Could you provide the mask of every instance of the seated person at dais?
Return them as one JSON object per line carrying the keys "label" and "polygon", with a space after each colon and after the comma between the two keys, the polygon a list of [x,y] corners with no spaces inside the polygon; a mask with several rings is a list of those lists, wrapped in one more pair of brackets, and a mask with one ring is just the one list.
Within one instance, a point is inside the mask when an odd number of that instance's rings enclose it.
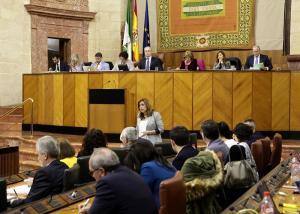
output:
{"label": "seated person at dais", "polygon": [[94,71],[100,71],[104,70],[105,71],[110,70],[109,64],[103,61],[102,59],[103,57],[102,58],[102,53],[99,52],[95,54],[95,62],[91,64],[90,69]]}
{"label": "seated person at dais", "polygon": [[159,71],[163,70],[162,63],[162,62],[159,58],[152,56],[152,52],[151,47],[148,46],[144,48],[144,53],[145,57],[140,60],[138,64],[138,69],[143,69],[147,71],[154,70],[159,70]]}
{"label": "seated person at dais", "polygon": [[94,129],[92,129],[88,130],[83,139],[81,149],[78,153],[77,157],[86,156],[90,156],[93,152],[94,148],[105,147],[107,147],[107,142],[106,138],[104,134],[101,130],[92,128]]}
{"label": "seated person at dais", "polygon": [[194,156],[198,154],[198,152],[190,143],[190,135],[188,129],[183,126],[178,126],[174,128],[170,131],[170,135],[171,143],[173,149],[177,154],[175,158],[172,163],[172,164],[177,170],[181,170],[182,167],[185,161],[189,158]]}
{"label": "seated person at dais", "polygon": [[272,70],[273,67],[271,62],[268,56],[260,53],[260,47],[256,45],[254,45],[252,51],[253,49],[253,55],[251,55],[248,57],[244,66],[245,69],[255,69],[259,70],[261,69],[268,70]]}
{"label": "seated person at dais", "polygon": [[124,51],[119,54],[119,59],[115,64],[112,70],[115,71],[119,71],[121,66],[123,67],[125,68],[126,66],[124,67],[124,65],[128,65],[127,66],[127,70],[125,71],[130,71],[134,70],[134,66],[133,62],[129,59],[128,58],[128,53],[125,51]]}
{"label": "seated person at dais", "polygon": [[125,165],[129,167],[130,169],[134,170],[141,175],[146,183],[149,187],[152,193],[157,208],[159,209],[160,205],[160,197],[159,193],[160,187],[160,183],[164,180],[168,179],[174,176],[177,170],[171,165],[169,163],[155,148],[153,144],[149,140],[148,142],[138,143],[131,145],[129,152],[126,157],[124,161]]}
{"label": "seated person at dais", "polygon": [[75,150],[72,145],[71,145],[67,139],[58,139],[60,150],[60,161],[64,163],[70,168],[72,168],[77,162],[77,157],[75,155]]}
{"label": "seated person at dais", "polygon": [[60,59],[59,55],[54,55],[52,58],[53,65],[49,68],[49,71],[61,72],[65,72],[69,71],[69,67],[63,62],[64,61]]}
{"label": "seated person at dais", "polygon": [[214,64],[213,69],[215,70],[219,70],[230,69],[230,61],[227,60],[225,54],[225,52],[221,50],[217,52],[216,58],[216,62]]}
{"label": "seated person at dais", "polygon": [[142,214],[156,214],[157,210],[149,189],[143,180],[138,174],[124,166],[120,165],[119,159],[115,152],[107,148],[98,148],[100,149],[95,149],[89,160],[89,168],[91,175],[96,179],[96,195],[92,205],[79,205],[79,214],[99,214],[97,213],[106,214]]}
{"label": "seated person at dais", "polygon": [[193,53],[190,51],[186,51],[184,55],[184,59],[181,63],[180,69],[184,69],[190,71],[196,71],[197,69],[197,61],[198,60],[194,59]]}
{"label": "seated person at dais", "polygon": [[136,143],[137,139],[138,139],[137,135],[137,131],[135,127],[127,127],[123,129],[120,135],[120,140],[122,143],[122,145],[120,146],[127,147],[131,145],[131,144]]}
{"label": "seated person at dais", "polygon": [[38,156],[38,160],[41,164],[42,168],[37,171],[34,177],[32,185],[29,193],[25,199],[18,199],[11,201],[11,206],[14,207],[22,204],[29,203],[42,198],[52,195],[61,193],[63,189],[63,179],[64,171],[68,168],[66,164],[63,163],[58,160],[59,156],[59,146],[56,140],[52,137],[48,136],[43,137],[38,139],[36,145],[36,149]]}
{"label": "seated person at dais", "polygon": [[83,71],[83,65],[80,61],[80,58],[78,54],[74,54],[71,56],[69,70],[71,72],[79,72]]}

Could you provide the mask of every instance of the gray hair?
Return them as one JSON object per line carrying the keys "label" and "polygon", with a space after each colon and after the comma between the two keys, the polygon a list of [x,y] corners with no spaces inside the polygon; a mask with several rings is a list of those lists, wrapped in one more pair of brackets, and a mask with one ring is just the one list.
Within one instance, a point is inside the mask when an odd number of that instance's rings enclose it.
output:
{"label": "gray hair", "polygon": [[137,131],[135,127],[127,127],[123,129],[120,135],[120,139],[123,143],[123,140],[127,139],[129,141],[133,141],[137,140],[138,136],[137,138]]}
{"label": "gray hair", "polygon": [[256,48],[260,50],[260,46],[258,45],[254,45],[253,48]]}
{"label": "gray hair", "polygon": [[53,137],[49,136],[45,136],[38,139],[36,145],[36,149],[39,154],[47,154],[49,157],[57,159],[59,157],[60,151],[58,143]]}
{"label": "gray hair", "polygon": [[253,133],[256,129],[256,125],[255,121],[251,119],[248,119],[244,121],[244,125],[245,124],[251,127],[253,131]]}
{"label": "gray hair", "polygon": [[100,168],[104,168],[107,171],[109,171],[109,169],[119,164],[120,164],[119,158],[118,157],[115,152],[107,148],[95,148],[94,151],[91,156],[89,161],[90,163],[91,168],[95,170]]}

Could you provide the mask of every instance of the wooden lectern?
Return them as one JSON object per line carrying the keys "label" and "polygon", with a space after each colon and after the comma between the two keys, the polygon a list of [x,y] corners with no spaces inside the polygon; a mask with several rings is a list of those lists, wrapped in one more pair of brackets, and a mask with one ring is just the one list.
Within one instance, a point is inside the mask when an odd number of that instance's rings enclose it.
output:
{"label": "wooden lectern", "polygon": [[115,133],[119,134],[125,126],[125,89],[89,89],[89,121],[88,123],[89,129],[94,128],[100,129],[105,133]]}

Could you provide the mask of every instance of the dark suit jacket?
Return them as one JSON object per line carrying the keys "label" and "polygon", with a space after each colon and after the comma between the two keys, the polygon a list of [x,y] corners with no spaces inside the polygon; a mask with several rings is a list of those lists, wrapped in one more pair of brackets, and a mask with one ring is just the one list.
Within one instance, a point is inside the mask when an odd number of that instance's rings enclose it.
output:
{"label": "dark suit jacket", "polygon": [[252,142],[253,143],[257,140],[265,138],[265,136],[260,132],[256,132],[254,133],[253,133],[249,140],[248,139],[247,143],[251,149]]}
{"label": "dark suit jacket", "polygon": [[[197,60],[195,59],[194,58],[188,66],[188,70],[191,71],[196,71],[197,69],[197,65],[198,67],[197,62]],[[180,69],[185,69],[185,62],[184,59],[181,63]]]}
{"label": "dark suit jacket", "polygon": [[[60,64],[60,72],[68,72],[69,70],[68,64],[67,66],[61,59]],[[56,67],[56,64],[55,64],[51,67],[52,71],[55,71]]]}
{"label": "dark suit jacket", "polygon": [[185,146],[182,149],[176,156],[172,163],[172,164],[177,170],[181,170],[182,167],[185,161],[189,158],[196,156],[198,153],[198,151],[191,145],[189,144]]}
{"label": "dark suit jacket", "polygon": [[65,164],[57,160],[53,160],[48,166],[44,167],[37,171],[34,177],[32,186],[31,187],[30,191],[26,199],[22,199],[14,201],[12,205],[14,207],[22,204],[27,203],[52,195],[61,193],[63,188],[63,180],[64,170],[68,168],[69,167]]}
{"label": "dark suit jacket", "polygon": [[141,176],[124,166],[119,166],[106,176],[102,177],[100,181],[96,184],[96,195],[93,203],[88,213],[91,214],[99,214],[97,213],[106,214],[152,214],[157,213],[156,207],[150,191],[148,187]]}
{"label": "dark suit jacket", "polygon": [[[155,70],[156,67],[158,67],[158,70],[161,70],[159,71],[163,70],[162,66],[162,62],[159,58],[155,57],[151,57],[150,71],[151,70]],[[145,69],[146,65],[146,58],[144,58],[140,60],[138,66],[139,69]]]}
{"label": "dark suit jacket", "polygon": [[[268,56],[266,55],[260,54],[260,62],[258,63],[264,63],[264,66],[269,68],[269,70],[272,70],[273,67],[271,62]],[[250,55],[247,59],[244,67],[246,69],[250,69],[248,68],[253,67],[254,61],[254,55]]]}

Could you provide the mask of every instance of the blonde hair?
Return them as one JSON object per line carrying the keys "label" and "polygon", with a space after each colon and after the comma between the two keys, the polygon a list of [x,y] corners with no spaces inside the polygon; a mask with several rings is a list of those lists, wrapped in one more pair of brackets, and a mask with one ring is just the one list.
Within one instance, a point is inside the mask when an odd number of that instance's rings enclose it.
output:
{"label": "blonde hair", "polygon": [[[147,116],[151,116],[153,112],[153,109],[148,99],[144,98],[143,98],[139,100],[138,103],[138,111],[139,109],[140,103],[143,102],[144,102],[145,105],[147,109],[146,112]],[[139,113],[139,117],[140,119],[144,119],[145,117],[144,113],[140,112]]]}
{"label": "blonde hair", "polygon": [[194,57],[192,52],[190,51],[186,51],[184,55],[184,58],[189,57],[191,59],[195,58]]}
{"label": "blonde hair", "polygon": [[80,58],[78,54],[72,54],[70,60],[70,64],[71,66],[75,66],[80,64]]}

